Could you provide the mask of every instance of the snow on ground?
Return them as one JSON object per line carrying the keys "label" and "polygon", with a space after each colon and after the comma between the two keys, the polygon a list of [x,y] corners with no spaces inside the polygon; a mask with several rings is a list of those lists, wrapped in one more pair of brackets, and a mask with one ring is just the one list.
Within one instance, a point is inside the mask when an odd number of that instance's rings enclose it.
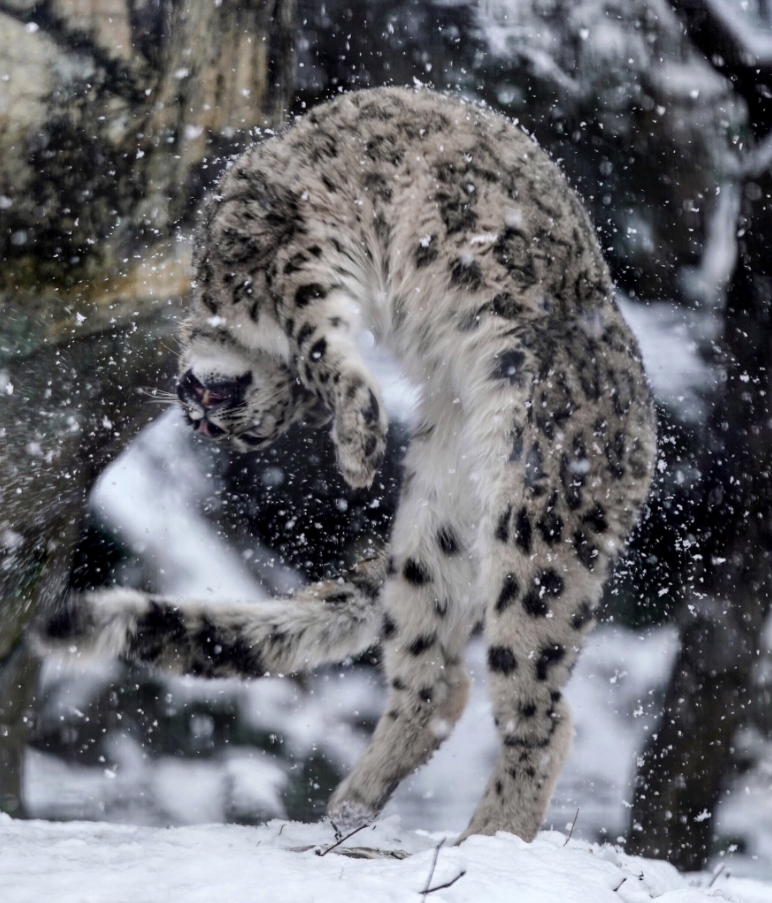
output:
{"label": "snow on ground", "polygon": [[510,834],[471,838],[459,847],[452,846],[452,838],[438,850],[441,836],[409,831],[393,816],[347,840],[344,847],[379,851],[379,858],[353,858],[332,850],[321,856],[335,842],[330,826],[274,821],[261,828],[213,825],[164,829],[81,822],[61,823],[14,821],[0,814],[0,897],[4,903],[38,903],[42,900],[73,903],[210,903],[216,898],[233,903],[324,903],[346,899],[359,903],[403,903],[420,899],[425,888],[456,882],[428,896],[435,903],[607,903],[640,903],[653,899],[666,903],[699,903],[715,899],[746,903],[772,903],[772,886],[719,876],[709,888],[710,876],[683,877],[669,864],[626,856],[610,845],[591,845],[556,832],[542,833],[531,845]]}

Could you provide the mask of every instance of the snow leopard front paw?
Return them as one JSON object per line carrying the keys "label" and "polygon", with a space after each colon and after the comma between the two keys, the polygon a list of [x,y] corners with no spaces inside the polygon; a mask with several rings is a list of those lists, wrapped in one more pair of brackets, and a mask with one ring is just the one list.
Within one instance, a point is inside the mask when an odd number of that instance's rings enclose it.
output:
{"label": "snow leopard front paw", "polygon": [[387,424],[382,405],[371,387],[360,379],[352,379],[346,386],[342,385],[337,405],[332,433],[339,466],[344,478],[349,485],[356,488],[368,486],[372,483],[375,473],[382,462],[385,453]]}

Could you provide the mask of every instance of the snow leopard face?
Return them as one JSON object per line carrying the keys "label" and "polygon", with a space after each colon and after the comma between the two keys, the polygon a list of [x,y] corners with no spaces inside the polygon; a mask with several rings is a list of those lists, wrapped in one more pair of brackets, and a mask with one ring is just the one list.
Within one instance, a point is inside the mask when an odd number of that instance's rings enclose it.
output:
{"label": "snow leopard face", "polygon": [[[189,334],[181,359],[177,387],[177,394],[186,418],[196,433],[241,452],[255,451],[269,446],[295,422],[315,407],[315,399],[301,384],[288,365],[265,352],[244,349],[236,345],[230,336],[216,330],[193,330]],[[315,424],[330,418],[325,413],[317,410],[313,412]]]}

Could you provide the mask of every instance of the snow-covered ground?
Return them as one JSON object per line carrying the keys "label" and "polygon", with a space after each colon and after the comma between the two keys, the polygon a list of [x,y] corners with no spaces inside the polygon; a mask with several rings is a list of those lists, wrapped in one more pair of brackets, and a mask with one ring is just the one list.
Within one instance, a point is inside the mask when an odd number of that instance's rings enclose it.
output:
{"label": "snow-covered ground", "polygon": [[261,828],[213,825],[165,829],[78,822],[67,823],[21,822],[0,814],[0,898],[5,903],[39,903],[45,899],[63,903],[212,903],[213,899],[237,903],[338,903],[345,899],[357,903],[403,903],[420,900],[428,889],[431,901],[486,903],[639,903],[655,899],[664,903],[699,903],[713,899],[747,903],[772,903],[772,886],[720,874],[683,877],[669,864],[626,856],[611,845],[594,846],[557,832],[544,832],[531,845],[510,834],[471,838],[457,848],[450,839],[438,849],[442,836],[410,831],[395,816],[360,832],[343,844],[354,857],[329,848],[335,843],[330,826],[274,821]]}

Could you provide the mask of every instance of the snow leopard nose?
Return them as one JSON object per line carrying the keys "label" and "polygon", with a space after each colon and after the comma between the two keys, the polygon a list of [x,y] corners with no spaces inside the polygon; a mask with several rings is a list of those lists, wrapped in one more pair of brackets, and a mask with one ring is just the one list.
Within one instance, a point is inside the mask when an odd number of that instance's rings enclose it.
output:
{"label": "snow leopard nose", "polygon": [[226,396],[222,391],[214,391],[206,386],[193,374],[192,370],[188,370],[180,379],[177,386],[177,394],[181,401],[195,403],[203,408],[208,408],[223,402]]}
{"label": "snow leopard nose", "polygon": [[243,400],[245,388],[251,383],[252,377],[251,373],[232,379],[218,380],[214,383],[209,385],[203,384],[193,373],[191,368],[180,377],[177,387],[177,394],[182,402],[193,403],[206,410],[225,403],[236,404]]}

